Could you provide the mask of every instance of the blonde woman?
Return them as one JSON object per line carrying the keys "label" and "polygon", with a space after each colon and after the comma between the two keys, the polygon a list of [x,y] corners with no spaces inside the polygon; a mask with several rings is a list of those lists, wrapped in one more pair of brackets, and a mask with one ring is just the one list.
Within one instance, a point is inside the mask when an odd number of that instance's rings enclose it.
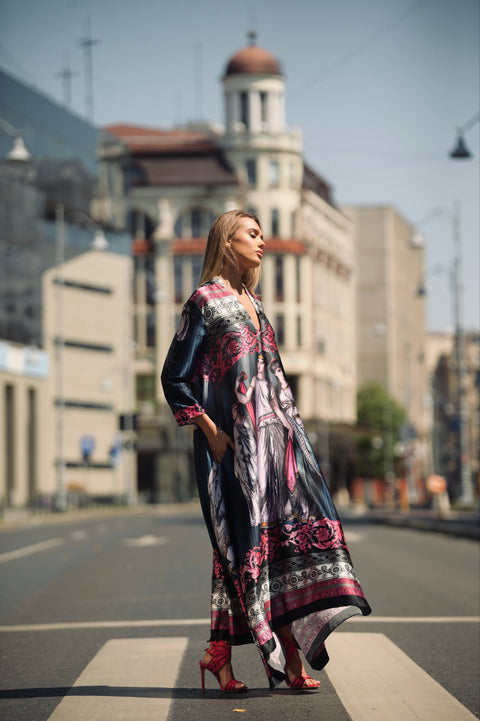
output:
{"label": "blonde woman", "polygon": [[[310,473],[311,466],[302,456],[313,453],[302,423],[288,424],[273,390],[277,383],[274,368],[282,367],[275,336],[256,292],[265,245],[258,217],[236,209],[218,216],[210,230],[199,287],[185,303],[179,329],[173,340],[163,368],[162,381],[165,395],[179,425],[195,424],[194,451],[196,474],[203,513],[213,546],[213,562],[210,645],[200,663],[203,690],[205,669],[213,672],[223,692],[246,692],[246,685],[234,678],[231,663],[231,646],[255,642],[261,654],[271,689],[284,680],[292,689],[317,689],[320,683],[306,673],[299,652],[301,648],[313,669],[321,670],[329,660],[324,643],[329,633],[350,616],[371,613],[354,570],[338,517],[323,477],[318,469],[300,485],[309,490],[309,518],[297,513],[288,499],[293,487],[287,473],[286,454],[294,449],[297,472]],[[256,463],[255,493],[236,475],[243,459],[237,459],[233,437],[240,402],[250,417],[244,428],[251,434],[248,445]],[[210,499],[211,477],[215,477],[215,500]],[[255,385],[267,389],[261,395]]]}

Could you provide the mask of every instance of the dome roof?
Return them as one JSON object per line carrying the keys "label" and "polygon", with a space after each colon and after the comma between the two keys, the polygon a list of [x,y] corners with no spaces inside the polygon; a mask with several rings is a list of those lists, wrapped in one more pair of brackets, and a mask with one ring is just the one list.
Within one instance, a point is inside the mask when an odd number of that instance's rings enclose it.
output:
{"label": "dome roof", "polygon": [[227,66],[224,77],[239,74],[261,74],[282,75],[279,63],[272,54],[252,43],[239,51],[231,58]]}

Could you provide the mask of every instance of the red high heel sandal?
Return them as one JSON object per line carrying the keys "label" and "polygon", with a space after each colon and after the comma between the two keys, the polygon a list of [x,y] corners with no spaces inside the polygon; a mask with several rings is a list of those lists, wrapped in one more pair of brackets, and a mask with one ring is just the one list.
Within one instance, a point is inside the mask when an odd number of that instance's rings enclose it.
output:
{"label": "red high heel sandal", "polygon": [[239,693],[247,691],[247,687],[244,683],[240,682],[235,679],[231,679],[222,687],[218,671],[231,659],[231,645],[224,641],[211,641],[209,648],[205,651],[212,657],[208,663],[204,663],[202,660],[199,662],[201,674],[202,692],[205,692],[205,680],[204,675],[206,670],[210,671],[215,677],[221,689],[224,693]]}
{"label": "red high heel sandal", "polygon": [[286,660],[285,671],[286,677],[285,681],[290,688],[297,690],[315,690],[320,686],[320,682],[307,674],[295,677],[293,681],[288,680],[287,667],[295,655],[298,651],[298,647],[293,639],[282,638],[281,641],[284,649]]}

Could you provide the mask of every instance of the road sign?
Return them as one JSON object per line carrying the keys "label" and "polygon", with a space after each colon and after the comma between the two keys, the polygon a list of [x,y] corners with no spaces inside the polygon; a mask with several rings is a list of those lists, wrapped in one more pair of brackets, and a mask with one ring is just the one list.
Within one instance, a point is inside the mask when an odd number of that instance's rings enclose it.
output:
{"label": "road sign", "polygon": [[84,435],[80,437],[80,451],[82,456],[85,461],[88,461],[95,449],[95,440],[94,436],[90,435]]}

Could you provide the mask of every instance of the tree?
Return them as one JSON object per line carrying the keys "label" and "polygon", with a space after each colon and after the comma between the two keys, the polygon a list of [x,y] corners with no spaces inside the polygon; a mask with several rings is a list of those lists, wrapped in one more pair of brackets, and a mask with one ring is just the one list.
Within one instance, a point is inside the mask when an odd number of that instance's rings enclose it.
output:
{"label": "tree", "polygon": [[374,478],[384,478],[389,470],[394,470],[394,448],[399,436],[400,428],[405,425],[406,415],[404,409],[395,399],[388,395],[382,386],[375,382],[368,382],[357,392],[357,419],[358,427],[364,432],[357,442],[356,447],[356,471],[359,476]]}

